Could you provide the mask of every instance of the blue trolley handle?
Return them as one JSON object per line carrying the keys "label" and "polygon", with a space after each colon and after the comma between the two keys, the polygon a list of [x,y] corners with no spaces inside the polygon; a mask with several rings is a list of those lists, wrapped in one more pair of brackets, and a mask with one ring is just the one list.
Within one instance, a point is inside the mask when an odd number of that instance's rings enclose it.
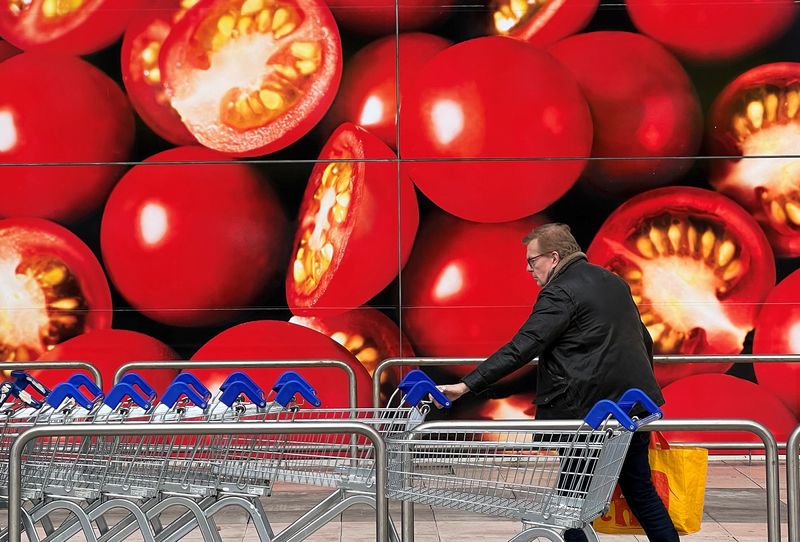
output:
{"label": "blue trolley handle", "polygon": [[84,388],[86,392],[93,397],[93,402],[104,397],[103,391],[98,387],[94,381],[84,374],[80,373],[76,373],[66,381],[78,389]]}
{"label": "blue trolley handle", "polygon": [[[631,388],[625,392],[617,403],[609,400],[598,401],[583,420],[595,430],[610,416],[613,416],[627,431],[634,431],[639,427],[663,416],[661,409],[642,391],[636,388]],[[638,404],[648,411],[648,416],[642,419],[632,420],[629,412]]]}
{"label": "blue trolley handle", "polygon": [[25,371],[21,370],[12,370],[11,375],[18,390],[23,392],[29,385],[39,394],[44,398],[50,393],[50,389]]}
{"label": "blue trolley handle", "polygon": [[295,382],[299,382],[305,385],[306,389],[311,390],[315,394],[317,394],[315,390],[305,378],[297,372],[292,370],[287,370],[282,373],[272,386],[272,390],[277,393],[279,393],[284,384],[294,381]]}
{"label": "blue trolley handle", "polygon": [[398,389],[402,391],[404,395],[408,395],[415,384],[422,382],[426,382],[435,387],[435,384],[429,376],[419,369],[414,369],[407,373],[398,385]]}
{"label": "blue trolley handle", "polygon": [[82,407],[87,410],[92,410],[94,401],[83,394],[78,387],[68,382],[63,382],[54,387],[46,399],[45,403],[55,409],[59,407],[64,401],[69,398],[73,399]]}
{"label": "blue trolley handle", "polygon": [[220,402],[231,408],[238,397],[243,394],[253,403],[262,408],[266,407],[267,402],[264,397],[264,392],[248,378],[247,380],[235,380],[226,384],[224,390],[220,398]]}
{"label": "blue trolley handle", "polygon": [[172,409],[180,398],[184,396],[195,405],[203,409],[207,408],[209,396],[204,396],[199,393],[192,387],[183,381],[173,381],[162,396],[161,403]]}
{"label": "blue trolley handle", "polygon": [[[315,392],[308,384],[305,380],[292,380],[285,381],[278,387],[274,401],[285,408],[292,400],[298,392],[303,397],[305,401],[315,407],[319,407],[321,403],[320,399],[316,396]],[[277,389],[273,386],[273,390]]]}
{"label": "blue trolley handle", "polygon": [[236,382],[244,382],[260,390],[260,388],[251,377],[242,371],[235,371],[230,373],[223,383],[219,386],[219,390],[223,392],[232,384]]}
{"label": "blue trolley handle", "polygon": [[[179,383],[183,383],[192,388],[196,393],[198,395],[203,397],[206,404],[211,399],[212,395],[208,388],[193,374],[188,372],[182,372],[176,376],[172,383],[172,384]],[[199,406],[199,404],[193,400],[193,402]]]}
{"label": "blue trolley handle", "polygon": [[414,384],[404,397],[404,401],[413,407],[418,407],[419,403],[430,397],[445,408],[451,408],[451,402],[437,387],[432,381],[425,381],[421,380]]}
{"label": "blue trolley handle", "polygon": [[146,398],[149,403],[151,403],[156,399],[157,395],[155,391],[138,373],[132,372],[127,372],[118,382],[118,384],[125,383],[139,390],[140,397]]}
{"label": "blue trolley handle", "polygon": [[134,403],[146,411],[152,407],[152,402],[155,398],[155,394],[148,398],[143,395],[129,383],[120,381],[111,389],[105,399],[104,404],[115,410],[116,410],[122,401],[128,398]]}

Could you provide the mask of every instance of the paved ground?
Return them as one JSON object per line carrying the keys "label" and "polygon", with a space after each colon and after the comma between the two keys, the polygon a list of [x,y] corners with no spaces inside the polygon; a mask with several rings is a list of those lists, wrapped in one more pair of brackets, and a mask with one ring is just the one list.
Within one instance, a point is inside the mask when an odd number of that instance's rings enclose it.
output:
{"label": "paved ground", "polygon": [[[762,460],[751,461],[730,460],[710,462],[709,467],[703,524],[700,532],[681,538],[693,542],[766,542],[766,528],[765,468]],[[505,542],[521,529],[516,522],[456,511],[417,506],[416,515],[416,542],[462,542],[466,540]],[[277,489],[273,496],[262,501],[274,530],[278,532],[323,498],[328,491],[298,486],[284,486]],[[355,507],[307,539],[311,542],[365,542],[374,540],[374,514],[367,507]],[[253,526],[246,521],[246,515],[241,511],[230,509],[216,516],[216,523],[223,541],[257,542],[258,538]],[[786,540],[785,466],[781,463],[781,496],[782,540]],[[630,542],[647,540],[644,536],[599,535],[602,542]],[[202,540],[199,531],[194,531],[183,539],[192,542]],[[399,520],[399,505],[392,503],[391,509],[393,516]],[[4,514],[0,518],[0,524],[6,526],[7,520]],[[129,540],[141,539],[132,535]],[[75,537],[76,542],[84,537]]]}

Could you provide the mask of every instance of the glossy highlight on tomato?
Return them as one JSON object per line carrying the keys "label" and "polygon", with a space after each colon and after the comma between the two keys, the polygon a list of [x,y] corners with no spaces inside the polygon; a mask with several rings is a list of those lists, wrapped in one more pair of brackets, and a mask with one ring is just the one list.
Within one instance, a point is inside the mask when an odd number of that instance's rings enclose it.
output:
{"label": "glossy highlight on tomato", "polygon": [[767,2],[759,0],[742,0],[734,3],[723,0],[706,0],[699,2],[692,0],[626,0],[626,7],[634,25],[643,33],[660,42],[680,55],[693,60],[704,61],[731,60],[754,52],[776,39],[788,29],[797,14],[797,5],[791,0],[778,0]]}
{"label": "glossy highlight on tomato", "polygon": [[[795,270],[775,287],[767,297],[757,319],[753,344],[753,355],[793,355],[800,354],[800,270]],[[753,366],[758,383],[778,397],[796,416],[800,416],[800,362],[755,362]]]}
{"label": "glossy highlight on tomato", "polygon": [[[614,194],[638,192],[666,184],[683,175],[692,166],[693,160],[675,158],[695,156],[701,141],[703,123],[700,104],[692,82],[678,61],[658,43],[642,35],[629,32],[604,31],[579,34],[565,39],[548,48],[549,52],[571,72],[578,82],[589,104],[594,128],[592,158],[600,158],[590,162],[583,176],[595,187]],[[653,157],[649,160],[629,160],[635,157]]]}
{"label": "glossy highlight on tomato", "polygon": [[[497,224],[482,224],[464,221],[443,213],[433,213],[425,218],[411,257],[401,276],[403,329],[419,355],[437,357],[486,357],[509,341],[530,314],[539,289],[532,277],[526,271],[525,246],[521,241],[534,227],[546,221],[537,216],[513,222]],[[441,369],[453,375],[461,376],[474,367],[454,366]]]}
{"label": "glossy highlight on tomato", "polygon": [[[75,222],[101,206],[123,171],[122,167],[114,163],[128,160],[134,138],[134,119],[128,102],[121,90],[107,75],[83,60],[66,56],[41,53],[24,53],[0,62],[0,126],[0,216],[33,216],[64,222]],[[69,164],[30,167],[4,165],[32,163]],[[108,165],[71,165],[77,163],[103,163],[112,162]]]}
{"label": "glossy highlight on tomato", "polygon": [[196,143],[195,139],[185,127],[178,114],[172,107],[163,86],[159,62],[162,46],[174,23],[181,19],[190,6],[195,4],[198,0],[169,0],[158,7],[161,9],[150,9],[136,16],[129,24],[124,36],[121,55],[122,75],[126,90],[133,106],[144,122],[159,136],[176,145],[187,145]]}
{"label": "glossy highlight on tomato", "polygon": [[[256,302],[284,264],[285,246],[288,240],[287,218],[277,195],[269,182],[248,165],[231,161],[219,153],[200,147],[178,147],[152,156],[126,174],[110,196],[103,215],[100,240],[104,262],[114,285],[133,307],[152,319],[169,325],[186,326],[206,325],[224,322],[237,316],[237,309]],[[159,164],[159,162],[179,162],[175,164]]]}
{"label": "glossy highlight on tomato", "polygon": [[598,7],[600,0],[493,0],[490,4],[490,23],[493,34],[507,36],[523,40],[538,46],[547,46],[580,31],[588,24]]}
{"label": "glossy highlight on tomato", "polygon": [[[332,315],[360,306],[384,289],[396,276],[408,258],[416,235],[419,218],[416,196],[411,181],[405,176],[398,177],[394,153],[379,139],[362,128],[346,122],[334,132],[323,148],[309,179],[298,216],[298,225],[286,278],[286,294],[289,307],[295,315]],[[359,161],[365,159],[385,161]]]}
{"label": "glossy highlight on tomato", "polygon": [[[348,350],[327,336],[312,329],[282,321],[260,320],[237,325],[222,332],[211,339],[197,351],[191,359],[196,361],[243,360],[284,360],[311,359],[323,360],[330,359],[344,361],[356,374],[357,407],[371,407],[371,381],[365,368]],[[347,375],[342,369],[333,367],[319,368],[292,368],[304,377],[315,390],[322,403],[322,408],[340,408],[349,406],[349,385]],[[276,380],[287,368],[277,367],[245,370],[265,391],[269,391]],[[215,390],[234,369],[198,369],[191,371],[211,389]]]}
{"label": "glossy highlight on tomato", "polygon": [[[424,65],[403,98],[399,145],[401,159],[413,159],[401,165],[421,191],[442,209],[461,218],[482,222],[501,222],[522,218],[542,210],[562,196],[575,182],[583,170],[592,145],[592,122],[588,106],[574,78],[549,54],[528,44],[507,37],[485,37],[462,42],[441,52]],[[545,157],[558,160],[536,160]]]}
{"label": "glossy highlight on tomato", "polygon": [[420,66],[439,52],[447,48],[452,42],[435,35],[423,33],[407,33],[399,35],[396,42],[394,35],[375,40],[357,52],[345,65],[340,90],[326,119],[326,123],[335,127],[346,121],[358,124],[380,138],[392,148],[397,146],[397,124],[396,119],[397,107],[396,70],[399,69],[401,99]]}
{"label": "glossy highlight on tomato", "polygon": [[[88,362],[100,371],[103,382],[103,387],[106,392],[113,386],[115,373],[123,364],[136,361],[164,361],[180,359],[177,353],[164,343],[147,335],[133,331],[113,329],[105,329],[85,333],[61,343],[43,354],[37,361],[72,361],[76,360]],[[176,369],[137,369],[135,372],[145,379],[160,396],[180,371]],[[33,371],[33,376],[51,388],[57,384],[66,380],[70,375],[64,370]]]}
{"label": "glossy highlight on tomato", "polygon": [[0,361],[29,361],[54,348],[59,344],[83,333],[110,327],[112,318],[111,295],[103,269],[90,249],[76,236],[68,230],[52,222],[34,218],[0,219]]}
{"label": "glossy highlight on tomato", "polygon": [[[691,187],[666,187],[645,192],[627,201],[609,216],[586,251],[591,262],[606,267],[619,275],[629,284],[643,321],[652,336],[655,354],[739,354],[742,350],[745,337],[753,327],[761,304],[775,283],[776,272],[773,254],[766,238],[754,219],[731,200],[715,192]],[[656,376],[662,385],[695,372],[724,372],[731,364],[682,364],[656,365]]]}
{"label": "glossy highlight on tomato", "polygon": [[740,75],[726,87],[713,103],[708,120],[708,149],[713,155],[741,157],[733,159],[716,159],[711,162],[711,183],[715,189],[732,198],[747,209],[760,223],[777,254],[786,257],[800,256],[800,160],[794,157],[800,136],[800,63],[783,62],[759,66]]}
{"label": "glossy highlight on tomato", "polygon": [[43,0],[6,0],[0,4],[0,36],[20,49],[27,50],[37,49],[66,54],[82,55],[97,51],[113,43],[124,31],[131,18],[150,4],[151,0],[85,0],[73,1]]}
{"label": "glossy highlight on tomato", "polygon": [[322,0],[200,0],[170,31],[159,60],[160,72],[171,103],[188,129],[202,145],[231,155],[242,156],[264,155],[286,147],[307,133],[323,116],[332,102],[341,77],[342,53],[338,30],[329,10]]}

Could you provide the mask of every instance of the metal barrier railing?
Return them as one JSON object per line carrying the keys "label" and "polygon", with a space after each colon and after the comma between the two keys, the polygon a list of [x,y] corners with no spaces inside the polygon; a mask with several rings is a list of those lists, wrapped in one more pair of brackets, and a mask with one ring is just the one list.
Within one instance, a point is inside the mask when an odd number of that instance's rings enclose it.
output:
{"label": "metal barrier railing", "polygon": [[192,435],[291,434],[298,435],[334,433],[360,435],[371,441],[375,450],[376,542],[388,542],[389,525],[388,502],[386,495],[386,444],[376,429],[361,423],[340,421],[332,422],[298,422],[255,422],[242,425],[238,424],[213,423],[203,424],[201,429],[194,425],[175,423],[155,424],[125,424],[38,426],[24,431],[11,446],[9,459],[8,542],[21,542],[22,522],[21,476],[24,450],[27,444],[38,438],[73,436],[122,436],[134,434],[151,436],[158,435]]}
{"label": "metal barrier railing", "polygon": [[[646,425],[642,430],[659,430],[682,431],[698,430],[717,431],[740,431],[754,434],[761,439],[765,447],[767,518],[767,542],[780,542],[779,482],[777,445],[773,435],[765,426],[752,420],[732,419],[682,419],[680,420],[659,420]],[[417,427],[414,432],[445,430],[455,431],[468,430],[508,431],[536,429],[577,429],[582,425],[581,421],[566,421],[507,420],[509,421],[443,421],[427,422]],[[402,533],[402,542],[414,542],[414,503],[403,500],[401,511]]]}
{"label": "metal barrier railing", "polygon": [[36,361],[29,361],[25,362],[3,362],[0,366],[4,371],[21,370],[39,370],[54,369],[63,370],[76,369],[85,371],[91,375],[95,383],[102,389],[103,385],[102,376],[99,370],[93,365],[87,362],[79,361],[54,361],[50,362]]}
{"label": "metal barrier railing", "polygon": [[[392,366],[444,366],[467,365],[480,365],[486,358],[414,357],[416,358],[389,358],[381,362],[375,369],[372,379],[372,394],[373,406],[380,407],[380,380],[383,373]],[[748,363],[761,363],[800,362],[800,355],[738,355],[734,356],[712,355],[659,355],[654,357],[655,363],[663,364],[676,363],[731,363],[735,364]],[[529,363],[534,366],[538,361],[534,359]]]}
{"label": "metal barrier railing", "polygon": [[133,370],[158,369],[214,369],[218,368],[231,369],[286,368],[318,368],[331,367],[340,369],[346,373],[348,380],[348,406],[354,409],[357,405],[357,383],[355,371],[347,363],[340,360],[244,360],[204,361],[139,361],[126,363],[119,367],[114,376],[115,385],[125,373]]}
{"label": "metal barrier railing", "polygon": [[800,425],[791,434],[787,442],[786,455],[787,493],[788,523],[788,530],[789,542],[800,542],[800,434]]}

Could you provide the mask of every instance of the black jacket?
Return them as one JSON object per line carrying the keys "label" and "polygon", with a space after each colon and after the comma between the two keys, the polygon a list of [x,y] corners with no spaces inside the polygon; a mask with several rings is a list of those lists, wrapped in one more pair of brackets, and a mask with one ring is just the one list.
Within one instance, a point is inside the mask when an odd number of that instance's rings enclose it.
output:
{"label": "black jacket", "polygon": [[536,395],[535,403],[548,412],[548,417],[582,418],[597,401],[603,399],[617,400],[624,391],[632,387],[640,388],[660,406],[664,401],[652,369],[652,340],[642,323],[628,286],[620,277],[601,267],[589,263],[581,252],[567,259],[540,292],[531,315],[512,339],[462,380],[474,393],[480,393],[504,376],[523,366],[538,355]]}

